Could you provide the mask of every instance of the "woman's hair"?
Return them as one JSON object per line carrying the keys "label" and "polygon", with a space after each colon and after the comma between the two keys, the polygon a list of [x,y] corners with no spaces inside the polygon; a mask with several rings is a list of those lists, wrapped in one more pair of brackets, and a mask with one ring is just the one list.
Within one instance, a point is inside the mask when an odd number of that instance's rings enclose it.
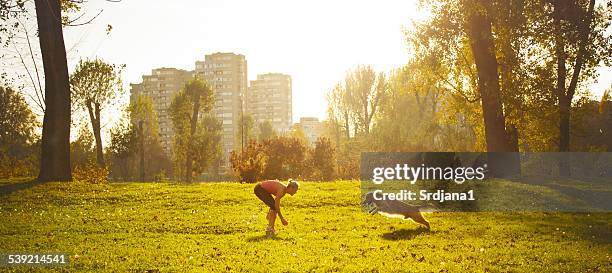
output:
{"label": "woman's hair", "polygon": [[296,190],[299,189],[299,184],[296,180],[290,179],[289,178],[287,187],[294,187]]}

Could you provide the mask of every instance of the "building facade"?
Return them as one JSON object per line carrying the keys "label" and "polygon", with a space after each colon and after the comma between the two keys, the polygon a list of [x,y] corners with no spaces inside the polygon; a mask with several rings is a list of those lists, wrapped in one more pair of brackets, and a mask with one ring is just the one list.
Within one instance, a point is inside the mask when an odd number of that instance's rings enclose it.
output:
{"label": "building facade", "polygon": [[292,124],[292,83],[291,76],[278,73],[259,74],[256,80],[251,81],[248,89],[246,106],[247,111],[253,118],[256,125],[266,121],[270,121],[275,130],[281,134],[289,131]]}
{"label": "building facade", "polygon": [[321,136],[323,127],[321,122],[315,117],[302,117],[301,116],[300,121],[297,125],[303,129],[305,136],[309,143],[309,144],[313,145],[320,136]]}
{"label": "building facade", "polygon": [[206,80],[213,89],[215,100],[214,114],[222,123],[223,130],[222,141],[222,148],[224,165],[228,167],[229,161],[229,155],[232,150],[239,148],[240,143],[237,138],[239,123],[244,101],[243,99],[246,94],[248,81],[247,72],[247,62],[244,55],[229,53],[213,53],[205,56],[205,61],[196,61],[196,67],[195,72],[197,76]]}
{"label": "building facade", "polygon": [[142,76],[142,82],[137,84],[131,84],[131,100],[140,95],[149,96],[152,100],[154,109],[158,119],[159,134],[162,147],[169,157],[171,154],[171,150],[174,134],[171,118],[168,110],[175,94],[181,89],[183,85],[193,77],[193,72],[174,68],[160,68],[153,69],[151,75],[146,75]]}

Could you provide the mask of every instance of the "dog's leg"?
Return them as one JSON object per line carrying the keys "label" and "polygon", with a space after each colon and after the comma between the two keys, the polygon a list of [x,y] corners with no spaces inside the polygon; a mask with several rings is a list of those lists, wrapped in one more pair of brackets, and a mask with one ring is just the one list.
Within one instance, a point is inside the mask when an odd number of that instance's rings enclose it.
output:
{"label": "dog's leg", "polygon": [[430,223],[422,216],[421,212],[417,211],[416,212],[412,212],[405,215],[405,219],[408,218],[410,218],[416,222],[423,225],[427,227],[427,229],[430,229]]}

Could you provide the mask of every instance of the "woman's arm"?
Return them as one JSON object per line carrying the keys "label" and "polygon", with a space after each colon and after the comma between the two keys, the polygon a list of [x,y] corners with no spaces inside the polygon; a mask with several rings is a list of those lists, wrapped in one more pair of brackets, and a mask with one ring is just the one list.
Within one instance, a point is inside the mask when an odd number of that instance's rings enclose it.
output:
{"label": "woman's arm", "polygon": [[280,189],[277,193],[275,200],[275,209],[278,214],[278,215],[282,222],[286,222],[286,221],[281,212],[280,205],[280,201],[282,197],[283,197],[285,193],[284,190]]}

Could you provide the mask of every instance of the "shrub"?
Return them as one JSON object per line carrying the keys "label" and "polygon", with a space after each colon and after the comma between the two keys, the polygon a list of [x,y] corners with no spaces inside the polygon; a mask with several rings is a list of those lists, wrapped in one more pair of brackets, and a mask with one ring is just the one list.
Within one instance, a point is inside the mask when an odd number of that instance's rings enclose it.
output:
{"label": "shrub", "polygon": [[108,181],[108,176],[109,172],[107,168],[103,168],[98,166],[95,162],[88,162],[90,163],[80,166],[76,167],[73,172],[73,180],[77,181],[95,184],[99,184],[104,183]]}
{"label": "shrub", "polygon": [[347,158],[339,160],[338,165],[338,173],[337,178],[345,180],[355,179],[359,179],[360,177],[360,166],[358,158]]}
{"label": "shrub", "polygon": [[263,145],[258,143],[255,141],[250,141],[245,150],[244,153],[239,153],[235,151],[232,151],[230,157],[230,161],[232,168],[237,174],[243,182],[253,183],[263,178],[263,174],[267,159]]}
{"label": "shrub", "polygon": [[0,179],[12,178],[21,177],[31,177],[35,176],[38,170],[36,165],[37,163],[37,156],[32,156],[24,158],[19,158],[11,156],[5,153],[0,148]]}
{"label": "shrub", "polygon": [[[302,139],[286,136],[267,139],[260,143],[251,140],[243,153],[233,151],[230,156],[230,160],[232,168],[241,181],[250,183],[265,179],[280,179],[284,180],[290,178],[325,180],[331,180],[335,178],[336,174],[336,152],[331,142],[328,138],[319,138],[315,144],[314,149],[310,149]],[[348,168],[341,170],[347,172],[346,177],[350,178],[357,178],[359,174],[359,168],[355,160],[344,166]]]}
{"label": "shrub", "polygon": [[310,178],[320,180],[331,180],[335,178],[336,166],[336,159],[335,150],[331,142],[328,138],[324,137],[319,137],[315,143],[315,147],[311,152],[310,161],[310,165],[313,169],[313,173]]}
{"label": "shrub", "polygon": [[302,178],[304,177],[307,149],[308,149],[305,143],[300,139],[292,137],[276,137],[264,141],[263,144],[268,159],[266,163],[264,173],[263,175],[265,179],[275,179]]}

